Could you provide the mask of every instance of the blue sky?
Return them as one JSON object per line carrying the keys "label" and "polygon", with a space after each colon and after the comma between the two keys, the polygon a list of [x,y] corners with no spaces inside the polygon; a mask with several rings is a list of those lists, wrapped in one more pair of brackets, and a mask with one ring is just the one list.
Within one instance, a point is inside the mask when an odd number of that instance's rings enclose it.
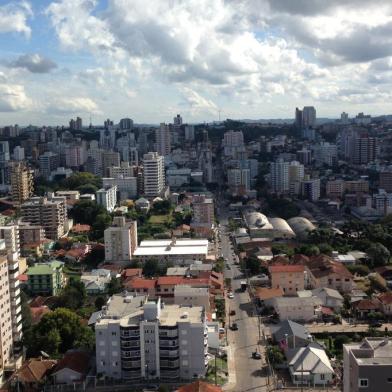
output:
{"label": "blue sky", "polygon": [[336,0],[224,0],[33,0],[1,0],[0,8],[0,126],[16,123],[46,125],[66,124],[71,117],[80,116],[87,122],[90,114],[97,125],[109,117],[117,123],[121,117],[132,117],[135,122],[154,123],[171,120],[176,113],[181,113],[186,121],[192,122],[217,120],[219,109],[223,118],[291,118],[296,106],[315,105],[319,116],[338,117],[343,110],[354,116],[359,111],[374,114],[391,113],[392,53],[392,3],[386,0],[347,0],[343,2]]}

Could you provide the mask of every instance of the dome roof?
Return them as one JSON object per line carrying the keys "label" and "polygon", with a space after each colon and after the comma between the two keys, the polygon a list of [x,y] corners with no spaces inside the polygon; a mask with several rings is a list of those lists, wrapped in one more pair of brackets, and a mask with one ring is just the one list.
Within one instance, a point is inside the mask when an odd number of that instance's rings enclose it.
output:
{"label": "dome roof", "polygon": [[287,220],[288,223],[297,236],[306,236],[309,231],[313,231],[317,228],[307,219],[303,217],[294,217]]}

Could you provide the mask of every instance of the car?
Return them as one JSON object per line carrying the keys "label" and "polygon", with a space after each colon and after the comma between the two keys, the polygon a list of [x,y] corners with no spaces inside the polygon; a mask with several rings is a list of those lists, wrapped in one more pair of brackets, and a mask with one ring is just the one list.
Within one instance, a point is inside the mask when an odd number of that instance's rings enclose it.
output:
{"label": "car", "polygon": [[236,315],[236,311],[235,310],[231,310],[229,314],[231,315],[229,316],[233,316]]}
{"label": "car", "polygon": [[262,359],[261,358],[261,354],[257,351],[253,351],[255,352],[252,352],[252,358],[258,360]]}
{"label": "car", "polygon": [[382,322],[378,321],[372,321],[369,323],[371,327],[378,328],[382,327],[383,323],[382,325]]}
{"label": "car", "polygon": [[238,326],[237,323],[232,323],[231,328],[231,330],[236,331],[238,330]]}
{"label": "car", "polygon": [[225,328],[221,327],[219,329],[219,333],[221,334],[225,333]]}
{"label": "car", "polygon": [[234,294],[231,292],[228,293],[228,298],[231,299],[233,299],[234,298]]}

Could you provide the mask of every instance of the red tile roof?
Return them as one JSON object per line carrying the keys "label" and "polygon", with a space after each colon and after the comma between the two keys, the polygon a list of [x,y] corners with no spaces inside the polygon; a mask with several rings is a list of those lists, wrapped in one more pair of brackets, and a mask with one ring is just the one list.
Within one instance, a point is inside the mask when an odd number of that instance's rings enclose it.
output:
{"label": "red tile roof", "polygon": [[272,265],[268,268],[270,273],[283,273],[285,272],[290,273],[294,273],[298,272],[299,273],[303,273],[305,269],[306,268],[302,265],[291,265],[275,264],[277,265]]}
{"label": "red tile roof", "polygon": [[134,289],[152,289],[156,287],[157,281],[156,279],[148,279],[140,278],[136,278],[126,283],[127,287]]}
{"label": "red tile roof", "polygon": [[379,295],[378,298],[383,304],[392,304],[392,292],[386,292]]}
{"label": "red tile roof", "polygon": [[177,285],[182,283],[183,277],[179,276],[163,276],[158,278],[157,283],[158,286],[165,285]]}
{"label": "red tile roof", "polygon": [[31,301],[29,305],[31,308],[34,307],[41,307],[46,302],[47,298],[41,296],[37,296]]}
{"label": "red tile roof", "polygon": [[379,305],[378,304],[375,300],[371,299],[364,299],[362,300],[361,300],[352,304],[352,306],[356,309],[360,311],[363,310],[377,310],[379,309]]}
{"label": "red tile roof", "polygon": [[335,274],[336,275],[340,275],[341,277],[348,278],[352,279],[352,275],[346,267],[340,262],[334,260],[330,257],[325,255],[321,255],[317,256],[313,256],[310,260],[306,265],[312,274],[316,278],[320,278],[331,275]]}
{"label": "red tile roof", "polygon": [[80,233],[85,233],[90,231],[91,230],[91,226],[86,224],[76,224],[72,229],[71,231],[73,232]]}
{"label": "red tile roof", "polygon": [[28,275],[26,274],[21,274],[18,276],[18,280],[21,282],[27,282],[28,280]]}
{"label": "red tile roof", "polygon": [[333,315],[334,313],[332,309],[328,307],[322,306],[321,305],[321,310],[322,314],[327,315]]}
{"label": "red tile roof", "polygon": [[67,368],[72,370],[84,376],[86,375],[88,370],[90,366],[90,357],[87,353],[79,351],[74,351],[70,352],[67,352],[61,360],[57,364],[53,370],[53,374],[63,369]]}
{"label": "red tile roof", "polygon": [[198,380],[190,384],[182,386],[177,389],[177,392],[222,392],[222,388],[219,386],[214,385],[203,381]]}
{"label": "red tile roof", "polygon": [[47,306],[43,305],[44,306],[36,307],[32,307],[30,306],[31,315],[32,319],[32,324],[38,324],[44,315],[51,312],[51,311]]}
{"label": "red tile roof", "polygon": [[140,276],[138,277],[142,276],[142,268],[128,268],[123,271],[123,277],[127,278],[131,277]]}
{"label": "red tile roof", "polygon": [[20,369],[16,371],[12,377],[12,379],[18,380],[23,383],[36,383],[41,381],[56,364],[58,362],[55,360],[48,360],[38,359],[32,358],[23,363]]}
{"label": "red tile roof", "polygon": [[257,297],[261,300],[265,300],[270,299],[276,297],[282,297],[284,294],[284,292],[282,288],[257,288],[256,293],[256,297]]}

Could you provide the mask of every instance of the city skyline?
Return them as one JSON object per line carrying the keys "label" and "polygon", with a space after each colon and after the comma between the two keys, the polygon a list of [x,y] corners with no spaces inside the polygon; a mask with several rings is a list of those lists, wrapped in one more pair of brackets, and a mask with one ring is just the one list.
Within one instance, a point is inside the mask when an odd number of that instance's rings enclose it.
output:
{"label": "city skyline", "polygon": [[215,121],[220,117],[240,119],[292,118],[295,106],[316,106],[319,117],[338,118],[342,110],[353,116],[360,111],[374,115],[388,114],[392,76],[392,43],[388,33],[392,27],[391,3],[380,0],[370,3],[361,0],[340,2],[268,0],[211,1],[149,1],[103,0],[5,1],[0,4],[0,109],[2,124],[67,125],[70,118],[80,115],[88,124],[90,115],[94,124],[103,123],[103,119],[130,117],[141,123],[169,122],[175,113],[181,113],[188,122]]}

